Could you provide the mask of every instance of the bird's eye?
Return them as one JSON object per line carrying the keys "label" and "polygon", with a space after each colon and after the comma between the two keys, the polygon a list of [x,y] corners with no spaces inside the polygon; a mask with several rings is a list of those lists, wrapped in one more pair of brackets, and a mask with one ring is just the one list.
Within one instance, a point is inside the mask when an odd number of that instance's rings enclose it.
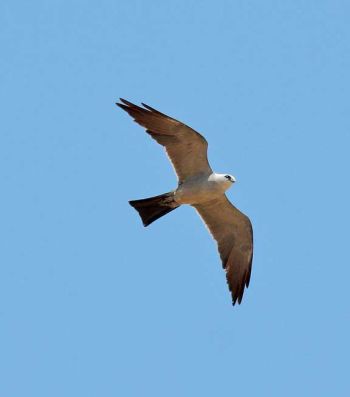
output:
{"label": "bird's eye", "polygon": [[229,175],[225,175],[225,179],[226,178],[229,180],[231,180],[231,177]]}

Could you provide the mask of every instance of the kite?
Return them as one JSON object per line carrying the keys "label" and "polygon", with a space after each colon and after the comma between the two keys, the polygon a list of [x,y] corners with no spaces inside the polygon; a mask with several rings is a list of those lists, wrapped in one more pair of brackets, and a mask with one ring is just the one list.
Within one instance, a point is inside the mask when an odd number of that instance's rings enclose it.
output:
{"label": "kite", "polygon": [[208,143],[202,135],[183,123],[162,113],[155,109],[143,103],[141,107],[121,98],[121,103],[116,103],[119,107],[126,111],[138,124],[145,128],[147,133],[155,140],[164,147],[178,177],[178,187],[174,190],[164,194],[139,200],[128,201],[138,212],[145,227],[156,220],[184,204],[188,204],[195,208],[211,233],[212,237],[216,240],[223,267],[226,272],[227,283],[231,293],[233,305],[241,303],[245,287],[249,286],[252,265],[253,251],[253,234],[251,222],[247,216],[241,212],[228,200],[224,192],[236,182],[235,177],[229,174],[221,174],[213,172],[208,162],[207,153]]}

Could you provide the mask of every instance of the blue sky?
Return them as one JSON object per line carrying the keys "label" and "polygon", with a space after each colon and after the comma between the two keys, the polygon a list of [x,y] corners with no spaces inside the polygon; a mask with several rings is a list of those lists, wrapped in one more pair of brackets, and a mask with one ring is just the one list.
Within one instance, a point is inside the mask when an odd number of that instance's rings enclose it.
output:
{"label": "blue sky", "polygon": [[[349,298],[349,172],[350,6],[348,1],[267,1],[102,1],[5,1],[0,4],[1,48],[0,221],[1,246],[0,257],[0,395],[14,397],[97,396],[349,396],[350,386],[348,373],[350,321]],[[136,102],[143,101],[189,124],[207,137],[211,164],[216,171],[234,174],[238,181],[227,196],[251,218],[254,227],[255,253],[251,283],[241,306],[232,307],[215,245],[194,210],[188,206],[178,209],[145,229],[127,201],[167,192],[176,186],[176,178],[161,147],[149,138],[131,119],[113,104],[121,96]]]}

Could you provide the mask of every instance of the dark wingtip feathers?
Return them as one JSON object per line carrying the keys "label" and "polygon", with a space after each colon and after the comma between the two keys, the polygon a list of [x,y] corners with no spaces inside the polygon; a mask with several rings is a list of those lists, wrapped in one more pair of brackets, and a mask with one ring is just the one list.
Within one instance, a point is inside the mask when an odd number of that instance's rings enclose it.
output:
{"label": "dark wingtip feathers", "polygon": [[120,103],[115,103],[118,107],[122,108],[122,109],[127,111],[128,107],[128,106],[125,105]]}
{"label": "dark wingtip feathers", "polygon": [[116,102],[115,104],[121,108],[129,113],[133,111],[134,112],[136,111],[146,113],[153,113],[151,114],[169,118],[169,116],[168,116],[163,113],[144,103],[141,103],[143,107],[138,106],[131,102],[122,98],[118,99],[123,103]]}
{"label": "dark wingtip feathers", "polygon": [[122,98],[119,98],[122,103],[126,105],[131,107],[136,106],[136,105]]}
{"label": "dark wingtip feathers", "polygon": [[119,98],[119,99],[121,103],[117,102],[116,101],[116,105],[120,107],[125,110],[130,109],[134,110],[138,110],[147,111],[146,109],[151,110],[151,108],[146,105],[142,103],[142,105],[145,107],[143,108],[129,101],[122,98]]}
{"label": "dark wingtip feathers", "polygon": [[249,287],[250,277],[251,273],[250,270],[245,273],[240,282],[235,285],[231,286],[227,277],[227,283],[229,288],[230,294],[231,292],[232,303],[233,307],[237,302],[240,305],[243,299],[245,289]]}

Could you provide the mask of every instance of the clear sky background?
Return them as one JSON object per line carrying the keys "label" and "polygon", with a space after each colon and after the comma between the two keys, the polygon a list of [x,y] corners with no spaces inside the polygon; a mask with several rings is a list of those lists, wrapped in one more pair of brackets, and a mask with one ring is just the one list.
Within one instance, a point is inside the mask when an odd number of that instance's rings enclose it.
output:
{"label": "clear sky background", "polygon": [[[350,329],[349,268],[350,24],[350,2],[345,0],[229,1],[101,1],[2,1],[0,6],[1,78],[0,102],[1,112],[0,157],[1,192],[0,311],[0,395],[4,397],[175,396],[350,396],[349,341]],[[176,186],[176,177],[162,149],[113,103],[121,96],[138,103],[143,101],[189,124],[207,137],[211,164],[216,171],[234,174],[238,181],[227,196],[251,218],[254,227],[255,249],[252,279],[241,306],[232,307],[216,247],[193,208],[180,208],[145,229],[127,201],[167,192]]]}

